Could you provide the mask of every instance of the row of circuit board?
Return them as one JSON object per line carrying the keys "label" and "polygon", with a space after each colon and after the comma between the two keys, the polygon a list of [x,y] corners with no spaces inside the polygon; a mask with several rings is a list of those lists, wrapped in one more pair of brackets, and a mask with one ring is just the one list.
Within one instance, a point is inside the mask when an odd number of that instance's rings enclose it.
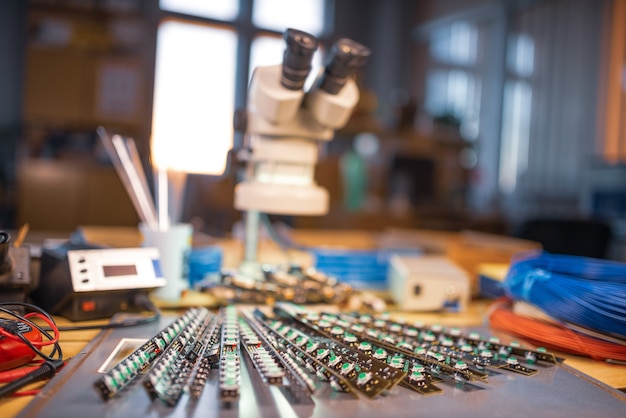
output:
{"label": "row of circuit board", "polygon": [[231,304],[215,312],[202,308],[190,309],[97,380],[96,385],[104,401],[114,397],[133,381],[140,380],[150,398],[160,400],[166,405],[175,406],[185,393],[191,400],[200,398],[211,375],[216,382],[218,399],[223,403],[237,402],[241,394],[242,367],[257,375],[267,386],[277,386],[289,392],[302,402],[309,402],[327,386],[334,391],[371,399],[400,386],[424,395],[442,393],[441,383],[463,384],[467,382],[486,383],[491,371],[498,369],[529,376],[538,372],[530,366],[538,362],[556,363],[555,356],[541,349],[533,350],[514,343],[506,345],[495,338],[486,338],[474,333],[463,333],[459,329],[405,322],[388,316],[354,313],[334,313],[314,311],[292,303],[277,303],[271,311],[251,308],[238,308]]}
{"label": "row of circuit board", "polygon": [[306,268],[296,265],[291,265],[287,271],[272,265],[262,265],[263,281],[224,270],[219,281],[200,282],[198,289],[209,293],[219,301],[227,303],[264,304],[272,303],[276,301],[286,301],[302,304],[344,304],[357,293],[351,286],[311,267]]}

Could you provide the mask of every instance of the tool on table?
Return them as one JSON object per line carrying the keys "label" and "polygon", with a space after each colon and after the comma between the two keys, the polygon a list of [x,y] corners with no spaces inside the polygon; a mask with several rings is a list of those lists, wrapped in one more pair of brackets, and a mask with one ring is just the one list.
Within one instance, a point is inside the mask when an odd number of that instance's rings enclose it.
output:
{"label": "tool on table", "polygon": [[124,138],[119,135],[110,136],[103,126],[97,127],[97,133],[101,140],[141,220],[147,224],[156,227],[157,223],[157,214],[152,196],[149,189],[148,184],[134,141],[130,138]]}
{"label": "tool on table", "polygon": [[166,284],[161,272],[158,251],[154,248],[102,248],[87,244],[79,244],[68,242],[56,247],[43,249],[42,253],[40,278],[38,286],[30,295],[38,305],[52,313],[61,315],[74,321],[108,318],[119,312],[138,312],[149,309],[145,302],[149,292]]}
{"label": "tool on table", "polygon": [[0,302],[25,302],[31,285],[30,260],[29,248],[20,246],[24,239],[25,231],[27,231],[27,226],[20,229],[17,239],[11,243],[11,237],[8,232],[0,231]]}

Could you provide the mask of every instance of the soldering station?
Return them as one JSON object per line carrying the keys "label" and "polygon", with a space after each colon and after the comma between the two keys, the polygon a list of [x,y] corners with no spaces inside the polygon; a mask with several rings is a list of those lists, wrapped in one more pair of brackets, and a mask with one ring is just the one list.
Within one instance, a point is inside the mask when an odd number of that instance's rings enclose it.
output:
{"label": "soldering station", "polygon": [[[153,178],[147,174],[134,139],[109,126],[99,126],[97,136],[140,220],[133,247],[95,241],[88,231],[77,231],[69,239],[44,243],[32,249],[27,242],[28,227],[0,233],[0,409],[21,397],[32,399],[14,412],[21,418],[98,416],[119,417],[303,417],[454,416],[469,417],[512,416],[624,416],[626,395],[578,369],[578,357],[626,373],[626,264],[605,259],[552,253],[531,240],[499,241],[478,233],[452,237],[452,246],[436,251],[437,235],[379,241],[373,247],[356,238],[356,248],[312,242],[280,229],[272,219],[324,215],[332,210],[329,192],[315,180],[321,151],[349,121],[362,98],[357,76],[379,51],[344,36],[329,44],[308,32],[290,27],[282,33],[283,62],[255,67],[249,82],[246,107],[233,112],[235,131],[244,141],[230,152],[228,170],[238,170],[238,181],[233,190],[233,207],[243,214],[235,259],[228,244],[199,245],[197,229],[181,221],[175,208],[184,194],[168,167],[156,167]],[[87,343],[69,357],[66,342],[84,332],[92,332]],[[325,52],[324,66],[316,74],[312,62],[321,49]],[[485,264],[471,264],[471,258],[482,258]],[[267,257],[268,242],[276,256]]]}

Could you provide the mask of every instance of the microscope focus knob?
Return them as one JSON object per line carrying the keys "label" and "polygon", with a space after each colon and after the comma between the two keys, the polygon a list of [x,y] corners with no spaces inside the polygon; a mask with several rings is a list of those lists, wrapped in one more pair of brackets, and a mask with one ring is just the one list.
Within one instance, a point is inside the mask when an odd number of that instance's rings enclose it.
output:
{"label": "microscope focus knob", "polygon": [[234,114],[233,123],[233,127],[235,132],[244,133],[246,132],[248,124],[247,109],[237,109]]}

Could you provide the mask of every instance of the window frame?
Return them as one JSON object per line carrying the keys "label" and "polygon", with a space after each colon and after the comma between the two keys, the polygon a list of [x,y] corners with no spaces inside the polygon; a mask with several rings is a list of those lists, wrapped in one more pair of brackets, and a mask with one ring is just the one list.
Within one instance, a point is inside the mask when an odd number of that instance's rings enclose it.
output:
{"label": "window frame", "polygon": [[[235,80],[235,107],[239,109],[245,107],[247,102],[247,93],[252,42],[257,36],[282,36],[282,32],[254,26],[252,18],[254,4],[254,0],[239,0],[239,14],[232,20],[224,20],[218,19],[161,9],[158,0],[151,1],[153,7],[152,16],[154,32],[153,34],[155,55],[156,53],[156,38],[159,24],[166,19],[174,19],[185,22],[230,27],[237,33],[237,62]],[[321,43],[328,43],[332,32],[334,0],[320,0],[324,3],[323,28],[322,33],[317,36]],[[151,83],[154,84],[154,72]]]}
{"label": "window frame", "polygon": [[[483,93],[484,85],[483,81],[484,73],[482,62],[482,57],[484,53],[484,45],[483,34],[479,23],[471,19],[459,19],[445,23],[430,30],[427,36],[427,45],[428,65],[425,74],[425,82],[427,83],[431,75],[440,72],[445,73],[449,80],[451,73],[455,71],[463,73],[469,78],[473,78],[472,84],[475,108],[471,112],[473,120],[478,126],[475,135],[468,138],[462,137],[469,142],[474,142],[480,138],[482,127],[482,122],[480,116],[482,106],[484,91]],[[432,47],[436,40],[437,32],[445,28],[449,30],[453,29],[454,25],[460,23],[471,25],[474,31],[474,37],[473,42],[475,46],[475,50],[471,62],[458,62],[453,59],[447,60],[440,59]],[[424,84],[425,99],[425,103],[428,103],[428,96],[429,86]],[[428,113],[430,117],[436,117],[441,115]],[[461,118],[461,126],[463,123],[463,118]]]}

